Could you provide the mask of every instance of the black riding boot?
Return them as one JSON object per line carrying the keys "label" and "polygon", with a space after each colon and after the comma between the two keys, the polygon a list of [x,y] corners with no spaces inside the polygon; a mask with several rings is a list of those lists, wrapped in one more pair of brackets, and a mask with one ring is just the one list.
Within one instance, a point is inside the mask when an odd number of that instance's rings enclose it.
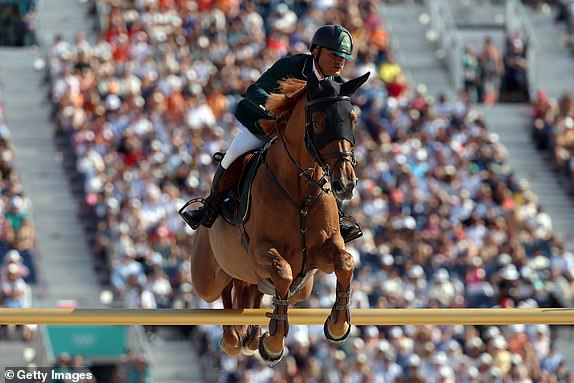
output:
{"label": "black riding boot", "polygon": [[362,230],[359,225],[354,218],[350,216],[345,214],[339,210],[340,233],[343,238],[345,243],[347,243],[352,241],[363,236]]}
{"label": "black riding boot", "polygon": [[210,229],[220,213],[221,206],[223,202],[223,196],[219,189],[219,184],[226,169],[223,168],[220,163],[217,168],[212,182],[210,195],[205,200],[205,204],[200,208],[195,210],[182,212],[180,213],[183,218],[190,227],[195,230],[201,225],[202,225]]}

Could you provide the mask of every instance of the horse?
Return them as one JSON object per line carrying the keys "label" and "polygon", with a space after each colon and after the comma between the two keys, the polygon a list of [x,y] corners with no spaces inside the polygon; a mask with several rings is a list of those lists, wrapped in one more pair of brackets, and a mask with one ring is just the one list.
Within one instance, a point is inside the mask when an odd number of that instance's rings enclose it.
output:
{"label": "horse", "polygon": [[273,296],[273,313],[266,314],[270,319],[267,333],[260,335],[259,326],[225,326],[220,346],[227,355],[237,355],[240,351],[250,355],[258,350],[262,359],[272,365],[282,359],[284,351],[284,338],[288,333],[288,306],[308,298],[312,291],[313,277],[318,270],[328,274],[335,272],[337,280],[336,298],[330,314],[325,320],[324,331],[326,338],[334,342],[341,342],[347,339],[351,330],[350,303],[350,286],[354,268],[353,256],[347,252],[340,232],[337,202],[350,199],[357,184],[354,150],[354,130],[357,120],[350,96],[368,79],[369,73],[341,84],[329,79],[317,80],[314,75],[307,81],[287,78],[280,83],[280,93],[270,95],[265,107],[275,119],[262,124],[266,133],[273,138],[262,151],[261,162],[251,184],[250,211],[247,221],[232,225],[220,217],[209,230],[203,226],[197,230],[191,255],[192,263],[192,283],[197,294],[208,303],[221,297],[225,308],[260,308],[264,292]]}

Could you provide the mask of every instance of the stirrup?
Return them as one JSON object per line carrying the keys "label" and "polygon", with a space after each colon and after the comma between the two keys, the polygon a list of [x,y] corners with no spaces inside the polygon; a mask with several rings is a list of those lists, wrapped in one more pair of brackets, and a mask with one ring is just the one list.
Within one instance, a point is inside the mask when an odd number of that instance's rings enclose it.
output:
{"label": "stirrup", "polygon": [[[207,212],[209,208],[204,198],[198,197],[199,198],[194,198],[185,203],[178,211],[179,214],[183,219],[193,230],[197,230],[204,222],[207,216]],[[201,220],[197,223],[190,220],[186,213],[187,208],[195,203],[199,203],[202,205],[198,209],[194,209],[194,211],[203,210],[204,214]]]}
{"label": "stirrup", "polygon": [[362,231],[358,226],[347,231],[343,237],[344,243],[348,243],[359,238],[363,236],[363,232]]}
{"label": "stirrup", "polygon": [[[363,236],[363,233],[359,225],[355,219],[349,215],[345,215],[343,212],[339,211],[339,221],[341,233],[345,243],[347,243],[352,241]],[[348,224],[344,226],[342,225],[343,221]],[[345,230],[342,229],[345,228]]]}

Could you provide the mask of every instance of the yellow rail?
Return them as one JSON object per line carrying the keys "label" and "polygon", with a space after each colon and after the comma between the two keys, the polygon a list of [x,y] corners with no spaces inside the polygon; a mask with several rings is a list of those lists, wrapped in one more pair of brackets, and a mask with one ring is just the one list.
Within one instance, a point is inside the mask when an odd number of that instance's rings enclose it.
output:
{"label": "yellow rail", "polygon": [[[31,308],[29,309],[0,309],[0,324],[81,324],[104,325],[244,325],[267,325],[269,320],[265,315],[270,309],[223,310],[219,309],[176,309],[154,310],[132,309],[79,309],[57,308]],[[446,325],[451,324],[474,325],[525,324],[574,324],[574,308],[557,308],[533,309],[529,308],[497,309],[353,309],[351,315],[353,325],[419,325],[423,324]],[[329,314],[331,309],[289,309],[289,323],[297,325],[322,325]]]}

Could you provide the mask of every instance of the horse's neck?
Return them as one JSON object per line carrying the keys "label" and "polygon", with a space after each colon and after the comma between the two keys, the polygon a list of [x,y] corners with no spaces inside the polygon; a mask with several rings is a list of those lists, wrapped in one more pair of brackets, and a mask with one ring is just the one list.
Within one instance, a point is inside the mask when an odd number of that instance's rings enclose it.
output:
{"label": "horse's neck", "polygon": [[[323,175],[322,170],[315,161],[307,149],[305,143],[305,118],[304,97],[297,104],[292,112],[286,127],[282,130],[281,134],[289,153],[296,164],[303,170],[313,169],[313,178],[317,180]],[[278,142],[270,152],[268,156],[268,161],[277,179],[294,197],[306,192],[309,188],[309,183],[306,178],[299,175],[299,171],[287,153],[283,144]]]}
{"label": "horse's neck", "polygon": [[305,123],[306,119],[305,112],[305,106],[304,96],[297,103],[285,128],[283,134],[289,150],[293,157],[300,165],[302,167],[307,168],[312,167],[316,164],[308,151],[305,144]]}

